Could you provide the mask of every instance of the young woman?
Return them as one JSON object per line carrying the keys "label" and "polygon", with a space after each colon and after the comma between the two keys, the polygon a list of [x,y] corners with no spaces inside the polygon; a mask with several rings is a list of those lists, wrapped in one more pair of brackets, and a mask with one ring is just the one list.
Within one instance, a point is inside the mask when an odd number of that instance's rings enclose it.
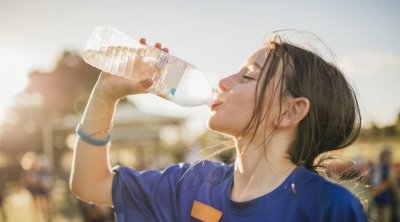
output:
{"label": "young woman", "polygon": [[[208,125],[211,130],[231,136],[235,142],[236,158],[233,166],[210,161],[203,161],[197,164],[175,164],[162,171],[151,170],[139,172],[132,168],[120,167],[110,170],[107,142],[110,138],[110,128],[115,107],[119,99],[129,94],[145,93],[146,89],[152,85],[150,74],[144,63],[136,75],[146,76],[142,81],[127,80],[102,72],[93,90],[82,120],[77,129],[79,139],[76,145],[71,181],[71,190],[81,199],[95,203],[109,205],[114,207],[118,221],[310,221],[334,221],[349,222],[368,221],[358,198],[345,188],[332,182],[317,174],[316,158],[322,153],[342,148],[354,142],[360,129],[360,115],[355,93],[339,69],[312,52],[282,41],[271,41],[251,55],[237,72],[219,81],[220,93],[212,105]],[[155,44],[158,48],[162,49],[161,44]]]}

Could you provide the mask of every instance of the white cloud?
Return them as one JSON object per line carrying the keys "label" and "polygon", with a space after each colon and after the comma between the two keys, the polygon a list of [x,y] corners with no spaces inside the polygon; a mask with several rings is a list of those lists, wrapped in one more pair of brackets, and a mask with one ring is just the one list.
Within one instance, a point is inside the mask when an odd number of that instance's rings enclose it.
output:
{"label": "white cloud", "polygon": [[387,53],[368,51],[362,51],[354,53],[348,54],[340,58],[339,63],[342,69],[349,75],[354,77],[369,76],[391,74],[400,73],[400,54],[392,53]]}

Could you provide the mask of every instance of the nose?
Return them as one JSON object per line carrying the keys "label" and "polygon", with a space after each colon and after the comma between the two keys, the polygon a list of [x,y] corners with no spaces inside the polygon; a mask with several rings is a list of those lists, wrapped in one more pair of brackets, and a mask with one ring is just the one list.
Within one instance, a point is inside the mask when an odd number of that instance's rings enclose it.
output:
{"label": "nose", "polygon": [[218,84],[220,91],[225,92],[230,90],[233,86],[234,85],[232,80],[231,77],[232,76],[227,76],[229,77],[222,78],[219,82]]}
{"label": "nose", "polygon": [[225,92],[226,91],[226,87],[223,81],[223,79],[221,79],[218,84],[219,88],[220,91]]}

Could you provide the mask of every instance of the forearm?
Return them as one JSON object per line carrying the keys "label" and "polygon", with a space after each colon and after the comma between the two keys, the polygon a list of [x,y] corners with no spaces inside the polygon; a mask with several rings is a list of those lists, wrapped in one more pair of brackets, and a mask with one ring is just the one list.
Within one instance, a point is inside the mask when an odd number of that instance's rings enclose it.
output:
{"label": "forearm", "polygon": [[141,69],[135,70],[135,75],[141,76],[140,80],[127,79],[107,73],[101,72],[98,80],[93,90],[82,118],[80,132],[84,136],[78,139],[75,147],[70,182],[70,188],[78,197],[87,201],[104,204],[112,205],[112,194],[111,196],[113,174],[110,169],[108,149],[107,145],[93,145],[89,143],[99,143],[92,139],[100,140],[104,140],[107,136],[112,123],[115,107],[119,99],[129,95],[144,93],[153,83],[151,79],[154,71],[151,67],[147,67],[146,64],[142,64]]}
{"label": "forearm", "polygon": [[[71,190],[80,198],[87,201],[111,205],[111,187],[113,174],[110,169],[108,148],[108,144],[99,146],[90,144],[78,138],[75,146],[73,163],[70,182]],[[101,91],[95,88],[88,102],[86,109],[82,118],[81,125],[83,132],[90,134],[89,133],[99,132],[92,136],[97,139],[103,139],[107,137],[111,126],[115,108],[117,101],[101,95]]]}

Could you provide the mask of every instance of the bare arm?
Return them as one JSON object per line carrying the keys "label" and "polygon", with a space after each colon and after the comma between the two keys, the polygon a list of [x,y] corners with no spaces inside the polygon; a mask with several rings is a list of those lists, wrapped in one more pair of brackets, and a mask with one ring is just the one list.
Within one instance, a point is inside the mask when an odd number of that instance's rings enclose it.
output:
{"label": "bare arm", "polygon": [[[99,146],[90,144],[84,141],[79,138],[76,143],[74,151],[74,157],[72,166],[72,170],[70,178],[70,189],[77,197],[85,201],[112,206],[112,182],[113,174],[110,169],[108,146],[110,144]],[[121,97],[131,94],[143,93],[152,83],[149,78],[144,78],[139,82],[125,79],[102,72],[95,86],[90,97],[81,121],[82,129],[87,135],[96,132],[101,132],[91,137],[98,139],[105,139],[109,133],[109,129],[111,125],[116,105]]]}
{"label": "bare arm", "polygon": [[[153,69],[146,64],[136,64],[135,75],[142,77],[135,80],[130,80],[126,79],[106,73],[101,74],[92,92],[85,110],[81,123],[82,130],[87,134],[95,133],[92,137],[96,139],[105,139],[110,132],[108,130],[111,126],[116,105],[120,99],[126,95],[144,93],[148,87],[152,85],[151,77]],[[79,198],[85,201],[112,206],[112,182],[113,174],[110,169],[108,145],[93,145],[84,141],[79,138],[76,143],[74,151],[74,156],[70,181],[70,190]]]}
{"label": "bare arm", "polygon": [[[110,132],[103,129],[109,129],[112,123],[115,108],[120,98],[128,95],[144,93],[152,84],[152,75],[157,71],[152,63],[146,63],[139,59],[135,60],[133,72],[137,79],[131,80],[105,73],[101,73],[89,99],[81,122],[82,130],[87,134],[91,134],[95,132],[100,132],[92,136],[96,139],[105,139]],[[71,176],[70,177],[70,189],[77,197],[85,201],[112,206],[112,180],[114,175],[110,169],[108,145],[97,146],[78,139],[75,145]],[[161,44],[157,43],[154,46],[161,49]],[[145,39],[141,39],[140,42],[146,44]],[[167,48],[161,50],[168,52]]]}
{"label": "bare arm", "polygon": [[[85,201],[112,206],[112,198],[111,191],[113,174],[110,169],[109,160],[108,145],[99,146],[95,146],[78,139],[75,146],[74,153],[74,157],[70,181],[70,185],[71,191],[81,199]],[[114,111],[117,101],[103,95],[99,86],[101,80],[101,76],[99,81],[96,85],[89,100],[81,122],[83,131],[89,133],[95,132],[102,129],[106,129],[111,126]],[[108,130],[95,136],[93,138],[103,139],[107,136]]]}

